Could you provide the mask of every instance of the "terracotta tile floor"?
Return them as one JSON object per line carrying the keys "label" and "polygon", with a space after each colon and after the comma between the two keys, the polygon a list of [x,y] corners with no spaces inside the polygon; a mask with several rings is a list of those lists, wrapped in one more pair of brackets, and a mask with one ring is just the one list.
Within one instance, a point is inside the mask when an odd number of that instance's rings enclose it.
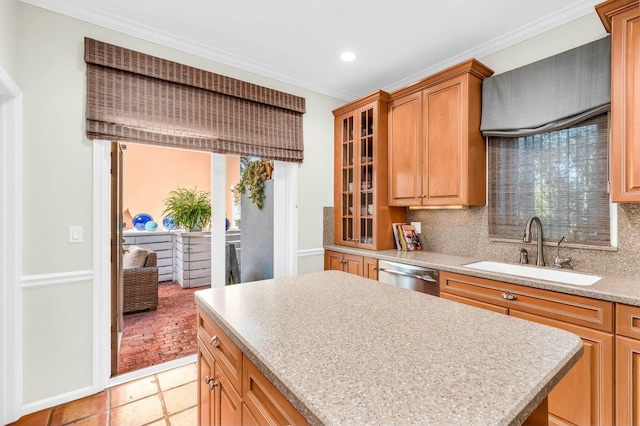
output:
{"label": "terracotta tile floor", "polygon": [[194,362],[180,367],[110,388],[100,393],[25,416],[9,426],[55,426],[68,425],[87,426],[91,425],[132,426],[147,425],[184,426],[197,424],[197,367]]}
{"label": "terracotta tile floor", "polygon": [[186,289],[182,289],[176,281],[159,282],[159,303],[157,311],[147,311],[124,315],[124,328],[118,365],[118,375],[188,356],[196,353],[197,343],[196,304],[192,293],[205,287]]}

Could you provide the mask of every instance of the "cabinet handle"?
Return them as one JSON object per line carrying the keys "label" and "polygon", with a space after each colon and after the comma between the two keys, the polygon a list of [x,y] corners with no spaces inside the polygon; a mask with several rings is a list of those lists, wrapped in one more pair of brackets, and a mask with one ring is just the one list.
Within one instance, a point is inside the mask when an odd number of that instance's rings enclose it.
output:
{"label": "cabinet handle", "polygon": [[215,381],[214,378],[207,376],[205,378],[205,382],[209,387],[212,391],[213,389],[213,388],[219,384],[219,382]]}
{"label": "cabinet handle", "polygon": [[219,337],[217,336],[213,336],[210,342],[211,345],[215,347],[219,347],[221,343]]}
{"label": "cabinet handle", "polygon": [[502,298],[506,300],[517,300],[517,297],[511,293],[507,292],[506,292],[502,294]]}

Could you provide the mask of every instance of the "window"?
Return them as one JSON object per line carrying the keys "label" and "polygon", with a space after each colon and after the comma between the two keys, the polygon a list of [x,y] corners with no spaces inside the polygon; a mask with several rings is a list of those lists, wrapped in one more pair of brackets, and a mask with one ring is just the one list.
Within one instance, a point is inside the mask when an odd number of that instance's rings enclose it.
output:
{"label": "window", "polygon": [[545,240],[558,240],[565,235],[569,243],[603,246],[610,246],[610,213],[608,187],[608,112],[565,129],[526,137],[490,137],[488,144],[489,166],[489,238],[512,239],[521,239],[527,219],[535,215],[542,220]]}

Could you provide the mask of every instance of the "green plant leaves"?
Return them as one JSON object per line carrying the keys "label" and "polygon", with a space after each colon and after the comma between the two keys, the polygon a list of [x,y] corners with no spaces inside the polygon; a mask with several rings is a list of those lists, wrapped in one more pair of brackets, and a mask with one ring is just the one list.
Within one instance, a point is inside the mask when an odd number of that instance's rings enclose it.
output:
{"label": "green plant leaves", "polygon": [[174,219],[177,228],[182,228],[186,229],[190,232],[198,228],[203,230],[209,225],[211,217],[211,198],[209,192],[199,191],[196,188],[190,189],[178,187],[177,189],[170,192],[168,197],[164,201],[165,209],[162,214],[170,214]]}
{"label": "green plant leaves", "polygon": [[243,193],[247,188],[249,191],[249,199],[260,209],[262,209],[264,197],[264,182],[267,177],[267,162],[264,160],[249,161],[241,175],[239,183],[235,185],[233,189],[234,195],[238,196]]}

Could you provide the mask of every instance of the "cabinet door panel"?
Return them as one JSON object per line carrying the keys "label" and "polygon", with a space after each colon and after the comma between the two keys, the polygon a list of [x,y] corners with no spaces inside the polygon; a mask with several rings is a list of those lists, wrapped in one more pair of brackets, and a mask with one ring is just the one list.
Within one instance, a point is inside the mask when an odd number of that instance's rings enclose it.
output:
{"label": "cabinet door panel", "polygon": [[404,206],[421,205],[422,183],[421,176],[423,172],[421,161],[422,153],[420,141],[422,140],[421,123],[421,94],[418,92],[393,101],[389,106],[389,205]]}
{"label": "cabinet door panel", "polygon": [[548,397],[550,424],[567,425],[612,425],[614,420],[613,413],[613,334],[606,333],[558,321],[516,310],[510,309],[510,315],[542,324],[562,329],[578,335],[584,343],[584,352],[581,358],[551,392]]}
{"label": "cabinet door panel", "polygon": [[637,6],[612,17],[612,76],[611,139],[611,148],[612,162],[611,166],[612,186],[612,198],[614,202],[635,202],[640,201],[640,124],[637,117],[640,111],[634,108],[640,104],[640,85],[637,78],[640,73],[640,10]]}
{"label": "cabinet door panel", "polygon": [[337,252],[329,250],[325,250],[324,269],[327,270],[337,270],[341,271],[344,270],[343,263],[343,257],[342,253]]}
{"label": "cabinet door panel", "polygon": [[236,425],[240,425],[242,422],[242,402],[240,396],[237,394],[229,380],[222,371],[223,370],[218,369],[216,376],[218,384],[215,389],[216,393],[215,402],[217,415],[215,419],[215,426]]}
{"label": "cabinet door panel", "polygon": [[463,143],[467,139],[464,133],[463,106],[463,78],[459,77],[432,87],[424,91],[423,101],[426,127],[425,132],[427,150],[426,161],[428,173],[426,175],[427,181],[425,186],[428,203],[460,204],[464,202],[462,190],[463,173],[462,166],[464,158]]}
{"label": "cabinet door panel", "polygon": [[255,420],[262,425],[308,425],[306,421],[275,387],[257,368],[245,355],[244,364],[244,378],[243,401]]}
{"label": "cabinet door panel", "polygon": [[623,337],[616,337],[616,423],[622,425],[636,425],[640,424],[640,341]]}
{"label": "cabinet door panel", "polygon": [[344,270],[349,273],[356,275],[363,276],[363,257],[354,255],[344,254],[345,268]]}
{"label": "cabinet door panel", "polygon": [[364,274],[362,275],[366,278],[369,278],[373,280],[378,280],[378,259],[365,257],[363,259],[364,266],[363,270]]}
{"label": "cabinet door panel", "polygon": [[214,424],[214,411],[215,389],[211,390],[206,382],[208,378],[214,378],[215,374],[214,362],[213,358],[206,348],[206,346],[199,337],[198,340],[198,360],[197,364],[198,374],[198,404],[197,408],[198,414],[198,426],[209,426]]}

